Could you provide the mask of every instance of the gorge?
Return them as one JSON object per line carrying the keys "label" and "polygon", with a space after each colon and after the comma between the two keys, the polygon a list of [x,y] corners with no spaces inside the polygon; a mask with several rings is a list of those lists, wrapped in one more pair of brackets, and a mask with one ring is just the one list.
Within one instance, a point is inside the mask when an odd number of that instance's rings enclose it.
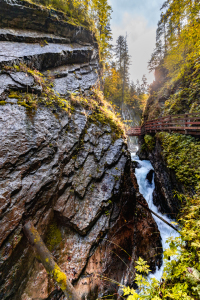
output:
{"label": "gorge", "polygon": [[153,272],[161,264],[162,258],[160,250],[161,242],[157,226],[150,213],[136,202],[136,198],[145,204],[145,200],[139,192],[130,155],[120,125],[110,116],[112,112],[107,107],[98,88],[101,69],[99,64],[98,47],[93,34],[86,29],[69,24],[64,20],[62,15],[28,2],[1,0],[0,23],[0,64],[1,68],[0,79],[0,132],[0,158],[1,213],[0,222],[0,299],[64,299],[62,294],[36,257],[23,232],[23,227],[28,220],[32,221],[59,265],[73,285],[82,299],[86,297],[93,299],[116,292],[119,284],[132,284],[135,274],[135,262],[141,255],[149,264]]}
{"label": "gorge", "polygon": [[[58,0],[0,0],[0,300],[66,300],[61,282],[69,282],[78,299],[87,300],[105,299],[150,300],[195,300],[200,298],[200,234],[199,227],[200,197],[200,142],[199,138],[200,82],[199,37],[200,28],[199,15],[200,7],[198,1],[182,2],[175,0],[165,2],[162,9],[166,9],[158,25],[156,48],[149,63],[150,69],[155,70],[155,80],[149,87],[145,76],[135,84],[129,80],[130,56],[128,52],[127,36],[119,36],[116,46],[112,48],[110,28],[111,8],[106,0]],[[49,254],[46,260],[39,255],[35,246],[37,242]],[[139,137],[128,137],[127,127],[142,126],[135,131]],[[50,263],[54,273],[56,267],[56,277],[45,266]],[[151,213],[155,213],[167,221],[168,225]],[[177,226],[179,232],[173,231],[169,225]],[[32,235],[32,241],[27,234],[27,227]],[[152,122],[156,123],[153,131]]]}

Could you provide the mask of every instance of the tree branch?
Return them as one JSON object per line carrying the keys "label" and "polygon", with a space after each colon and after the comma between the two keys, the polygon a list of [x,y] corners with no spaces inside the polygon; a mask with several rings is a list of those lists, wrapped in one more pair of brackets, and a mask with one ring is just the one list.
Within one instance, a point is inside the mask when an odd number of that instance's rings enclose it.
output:
{"label": "tree branch", "polygon": [[29,242],[34,249],[36,254],[39,258],[47,272],[49,274],[52,276],[59,286],[63,291],[68,300],[80,300],[79,296],[78,296],[76,291],[72,285],[68,280],[66,275],[59,267],[54,260],[53,256],[52,255],[45,245],[43,241],[38,232],[31,221],[29,221],[24,225],[23,230]]}

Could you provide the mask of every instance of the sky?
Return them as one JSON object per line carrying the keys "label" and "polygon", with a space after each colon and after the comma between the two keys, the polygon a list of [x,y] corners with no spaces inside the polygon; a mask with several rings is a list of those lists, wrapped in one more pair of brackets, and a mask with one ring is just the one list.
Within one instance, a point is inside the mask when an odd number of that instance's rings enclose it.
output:
{"label": "sky", "polygon": [[148,83],[151,83],[154,79],[153,71],[151,74],[147,68],[147,64],[155,47],[156,35],[157,24],[160,16],[160,9],[164,1],[165,0],[109,0],[109,3],[112,7],[113,12],[112,13],[111,27],[113,35],[113,44],[115,44],[117,39],[119,35],[127,35],[128,45],[129,49],[129,53],[131,56],[130,77],[135,83],[138,78],[141,81],[143,74],[147,75]]}

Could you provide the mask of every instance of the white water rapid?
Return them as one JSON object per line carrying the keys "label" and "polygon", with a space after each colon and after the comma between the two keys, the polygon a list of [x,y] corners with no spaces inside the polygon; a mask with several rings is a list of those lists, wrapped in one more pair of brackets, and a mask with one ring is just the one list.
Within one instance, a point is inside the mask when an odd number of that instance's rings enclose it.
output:
{"label": "white water rapid", "polygon": [[[170,220],[167,216],[160,213],[157,208],[153,203],[153,193],[155,186],[154,179],[153,177],[152,184],[148,183],[150,182],[146,179],[146,177],[150,170],[153,170],[153,168],[150,162],[151,161],[145,160],[141,161],[136,155],[135,153],[131,153],[132,161],[134,161],[138,162],[141,167],[135,169],[135,173],[137,180],[139,188],[139,192],[143,195],[147,202],[151,210],[163,218],[169,223],[173,220]],[[162,243],[163,250],[167,248],[168,248],[168,246],[166,241],[169,237],[173,236],[174,237],[178,237],[179,233],[171,228],[169,226],[154,215],[152,214],[153,217],[156,222],[161,235]],[[159,282],[161,278],[163,273],[164,267],[164,263],[163,263],[159,270],[157,266],[156,272],[152,275],[149,276],[152,277],[154,276]]]}

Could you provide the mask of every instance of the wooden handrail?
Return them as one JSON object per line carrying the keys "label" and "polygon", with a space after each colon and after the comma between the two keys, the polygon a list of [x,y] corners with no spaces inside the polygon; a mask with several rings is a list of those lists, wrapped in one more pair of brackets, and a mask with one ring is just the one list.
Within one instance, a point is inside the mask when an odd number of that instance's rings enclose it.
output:
{"label": "wooden handrail", "polygon": [[153,120],[148,121],[140,127],[135,127],[131,128],[127,131],[127,135],[132,136],[137,136],[144,135],[147,133],[155,133],[158,131],[172,131],[186,134],[199,135],[200,135],[200,113],[189,113],[185,114],[177,115],[172,115],[158,118]]}

